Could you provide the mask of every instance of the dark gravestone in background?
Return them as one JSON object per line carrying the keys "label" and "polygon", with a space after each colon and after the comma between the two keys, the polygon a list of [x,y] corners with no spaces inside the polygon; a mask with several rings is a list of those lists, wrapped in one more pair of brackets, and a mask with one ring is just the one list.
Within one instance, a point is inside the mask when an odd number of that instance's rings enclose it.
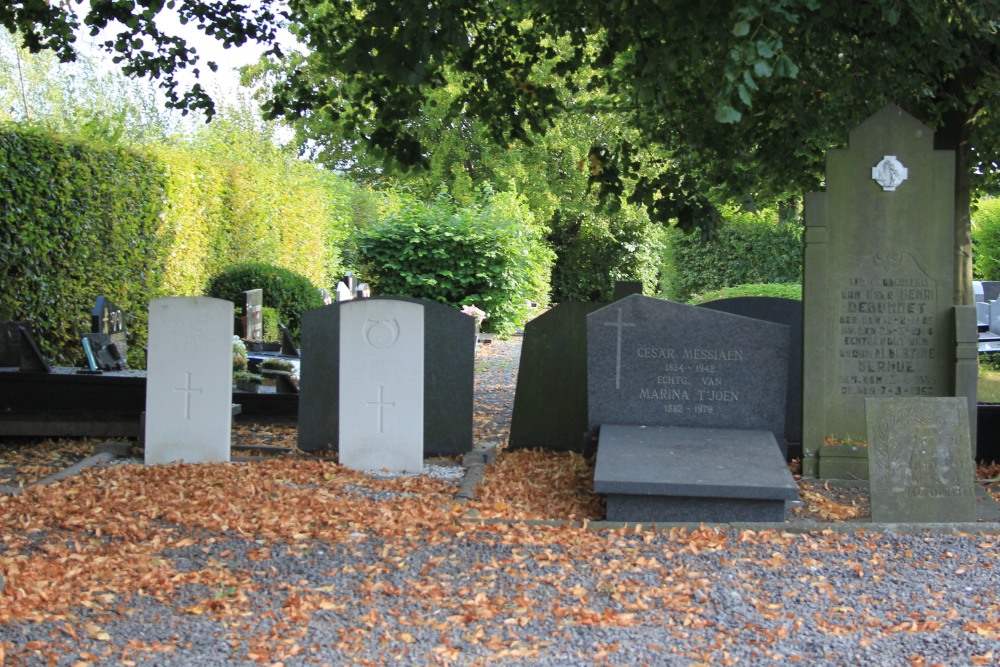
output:
{"label": "dark gravestone in background", "polygon": [[[456,309],[441,304],[404,297],[373,297],[415,303],[424,306],[424,456],[463,454],[471,449],[474,381],[475,320]],[[339,445],[340,309],[363,306],[363,302],[346,301],[307,311],[302,318],[302,334],[299,406],[299,447],[306,451],[337,450]]]}
{"label": "dark gravestone in background", "polygon": [[21,362],[21,340],[20,327],[28,325],[26,321],[4,321],[0,323],[0,367],[19,367]]}
{"label": "dark gravestone in background", "polygon": [[787,454],[784,440],[789,348],[788,326],[634,294],[587,316],[589,430],[595,434],[603,424],[727,428],[772,431],[780,446],[782,456]]}
{"label": "dark gravestone in background", "polygon": [[587,315],[607,305],[606,303],[569,302],[559,304],[527,323],[524,333],[513,408],[509,447],[513,449],[538,448],[557,451],[580,451],[584,449],[584,438],[588,429],[587,414]]}
{"label": "dark gravestone in background", "polygon": [[643,294],[643,283],[640,281],[616,281],[614,291],[613,298],[614,302],[623,299],[634,294]]}
{"label": "dark gravestone in background", "polygon": [[802,427],[802,304],[800,300],[771,297],[733,297],[700,304],[702,307],[747,317],[769,321],[788,326],[790,334],[790,345],[786,407],[786,422],[785,439],[789,446],[789,458],[801,456]]}
{"label": "dark gravestone in background", "polygon": [[242,292],[237,315],[237,334],[245,340],[258,342],[263,340],[263,289],[254,289]]}
{"label": "dark gravestone in background", "polygon": [[105,296],[98,296],[91,314],[91,333],[107,334],[110,338],[111,342],[116,346],[119,358],[123,360],[127,360],[127,340],[126,317],[124,312]]}

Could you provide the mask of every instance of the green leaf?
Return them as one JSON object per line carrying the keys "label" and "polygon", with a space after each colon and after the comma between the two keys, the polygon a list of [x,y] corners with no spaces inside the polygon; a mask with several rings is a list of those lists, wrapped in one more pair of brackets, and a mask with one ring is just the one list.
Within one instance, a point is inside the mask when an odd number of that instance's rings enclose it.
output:
{"label": "green leaf", "polygon": [[742,84],[737,87],[737,92],[742,102],[748,107],[752,107],[752,101],[751,96],[746,86]]}
{"label": "green leaf", "polygon": [[717,122],[728,124],[733,124],[739,122],[742,117],[741,113],[728,104],[725,104],[717,107],[715,118]]}
{"label": "green leaf", "polygon": [[773,72],[771,65],[766,60],[758,60],[754,65],[753,70],[755,75],[761,78],[768,78],[772,76]]}
{"label": "green leaf", "polygon": [[742,37],[747,36],[750,32],[750,23],[744,20],[736,23],[733,28],[732,33],[735,37]]}
{"label": "green leaf", "polygon": [[794,78],[798,75],[799,67],[786,55],[781,55],[777,60],[774,67],[774,72],[776,76],[787,78]]}

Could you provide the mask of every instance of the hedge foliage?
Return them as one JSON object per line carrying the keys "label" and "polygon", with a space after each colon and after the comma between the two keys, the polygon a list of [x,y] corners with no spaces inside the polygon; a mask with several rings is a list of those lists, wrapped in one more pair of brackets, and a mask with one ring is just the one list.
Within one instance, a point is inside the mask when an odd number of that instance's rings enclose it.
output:
{"label": "hedge foliage", "polygon": [[672,300],[686,302],[695,294],[741,284],[786,283],[800,283],[802,274],[802,228],[792,224],[778,225],[759,214],[745,214],[728,216],[724,225],[712,240],[704,242],[697,235],[686,235],[673,228],[668,231],[661,283],[665,295]]}
{"label": "hedge foliage", "polygon": [[552,277],[552,299],[557,302],[574,301],[612,301],[617,281],[642,281],[645,294],[655,294],[660,276],[663,228],[650,222],[641,210],[634,208],[625,208],[607,216],[592,212],[566,215],[558,214],[553,221],[549,239],[557,255]]}
{"label": "hedge foliage", "polygon": [[474,305],[488,313],[482,329],[503,336],[512,334],[528,318],[529,302],[547,303],[551,270],[554,256],[544,243],[546,230],[534,223],[528,210],[515,195],[504,193],[491,196],[479,205],[459,209],[449,200],[441,199],[429,204],[412,200],[404,202],[393,215],[363,231],[357,243],[364,279],[374,284],[379,295],[408,296],[457,306]]}
{"label": "hedge foliage", "polygon": [[332,287],[344,269],[340,250],[352,224],[351,212],[346,204],[351,186],[346,180],[297,159],[292,153],[278,149],[248,122],[237,117],[216,119],[191,143],[177,142],[156,152],[167,168],[170,195],[164,222],[174,240],[168,253],[164,289],[170,295],[196,295],[204,293],[210,281],[228,267],[244,262],[260,262],[294,270],[319,286]]}
{"label": "hedge foliage", "polygon": [[298,340],[301,332],[301,314],[308,310],[322,306],[323,302],[317,287],[310,282],[306,277],[284,268],[258,262],[248,262],[231,267],[214,278],[210,283],[207,290],[208,296],[229,300],[235,303],[239,303],[241,292],[252,289],[262,289],[264,307],[277,309],[279,320],[287,326],[294,339]]}
{"label": "hedge foliage", "polygon": [[133,317],[126,322],[134,340],[130,348],[140,355],[146,332],[146,318],[133,315],[147,313],[149,300],[160,295],[164,254],[171,237],[159,233],[165,195],[165,177],[162,167],[149,157],[117,147],[88,144],[55,136],[43,130],[0,127],[0,285],[0,318],[29,320],[44,351],[53,363],[70,364],[83,358],[80,335],[90,330],[90,312],[97,297],[104,294]]}
{"label": "hedge foliage", "polygon": [[1000,198],[989,197],[979,200],[972,216],[973,226],[974,273],[977,280],[1000,280]]}
{"label": "hedge foliage", "polygon": [[783,283],[779,284],[755,284],[737,285],[695,295],[687,303],[695,305],[717,300],[738,297],[770,297],[802,300],[802,289],[800,284]]}

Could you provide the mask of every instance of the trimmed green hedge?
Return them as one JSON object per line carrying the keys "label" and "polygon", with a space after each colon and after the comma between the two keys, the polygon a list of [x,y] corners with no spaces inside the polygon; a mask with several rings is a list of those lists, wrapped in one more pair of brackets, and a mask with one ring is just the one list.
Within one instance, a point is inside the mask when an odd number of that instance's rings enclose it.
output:
{"label": "trimmed green hedge", "polygon": [[974,273],[977,280],[1000,280],[1000,198],[989,197],[977,201],[976,209],[972,216],[973,226]]}
{"label": "trimmed green hedge", "polygon": [[735,285],[775,283],[800,283],[802,275],[802,228],[788,223],[780,226],[752,214],[744,214],[739,217],[728,219],[712,241],[704,242],[697,235],[686,235],[674,229],[669,230],[661,281],[665,295],[672,300],[684,302],[696,294]]}
{"label": "trimmed green hedge", "polygon": [[[89,314],[97,297],[104,294],[129,314],[147,313],[149,300],[159,296],[165,247],[169,240],[158,235],[165,196],[165,175],[155,160],[123,148],[83,143],[40,130],[0,127],[0,285],[0,318],[30,320],[45,354],[56,364],[73,364],[83,358],[79,335],[90,330]],[[130,348],[139,356],[146,339],[146,317],[129,318]]]}
{"label": "trimmed green hedge", "polygon": [[364,266],[361,275],[374,284],[378,295],[414,297],[456,306],[474,305],[488,313],[482,329],[503,336],[512,334],[527,320],[530,302],[546,303],[554,254],[544,244],[545,229],[534,225],[526,208],[516,196],[502,193],[480,206],[457,209],[451,202],[440,200],[430,204],[414,201],[405,202],[394,215],[364,231],[358,239],[359,257]]}
{"label": "trimmed green hedge", "polygon": [[617,281],[639,281],[643,283],[643,293],[656,294],[661,262],[663,228],[650,222],[639,209],[626,208],[607,217],[595,213],[579,213],[567,217],[557,213],[549,238],[557,255],[552,277],[552,300],[557,302],[576,301],[612,301]]}
{"label": "trimmed green hedge", "polygon": [[800,284],[782,283],[784,284],[754,284],[738,285],[695,295],[686,302],[695,305],[726,298],[745,297],[751,296],[758,297],[772,297],[802,300],[802,289]]}
{"label": "trimmed green hedge", "polygon": [[323,306],[323,302],[318,289],[306,277],[280,267],[257,262],[248,262],[231,267],[216,277],[210,282],[207,292],[208,296],[238,302],[241,292],[252,289],[263,289],[263,306],[276,309],[280,319],[288,328],[294,339],[298,340],[301,332],[301,316],[305,311]]}

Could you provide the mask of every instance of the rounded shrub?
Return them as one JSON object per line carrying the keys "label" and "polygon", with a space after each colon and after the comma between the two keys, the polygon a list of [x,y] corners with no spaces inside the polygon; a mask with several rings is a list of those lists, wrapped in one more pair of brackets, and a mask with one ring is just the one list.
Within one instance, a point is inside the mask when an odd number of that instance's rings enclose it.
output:
{"label": "rounded shrub", "polygon": [[235,265],[213,278],[208,287],[207,296],[238,302],[241,292],[252,289],[262,289],[264,307],[277,309],[281,321],[285,323],[294,338],[298,338],[301,332],[301,314],[308,310],[322,306],[323,302],[318,289],[305,277],[283,268],[259,262],[249,262]]}

